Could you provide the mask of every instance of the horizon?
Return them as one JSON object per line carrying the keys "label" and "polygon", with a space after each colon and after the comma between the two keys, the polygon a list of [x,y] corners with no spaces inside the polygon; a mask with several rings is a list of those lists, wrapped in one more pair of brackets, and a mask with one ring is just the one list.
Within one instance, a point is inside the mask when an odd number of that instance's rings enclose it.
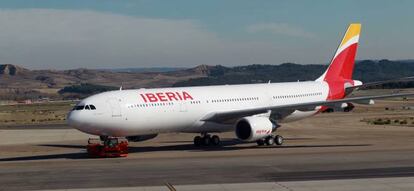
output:
{"label": "horizon", "polygon": [[33,69],[54,69],[59,70],[84,67],[98,69],[98,68],[192,67],[199,65],[222,65],[227,66],[284,63],[328,63],[331,58],[349,23],[358,22],[362,24],[362,34],[357,56],[358,60],[385,58],[392,60],[413,59],[412,52],[414,40],[411,36],[414,32],[411,19],[414,15],[410,8],[414,6],[414,1],[404,0],[393,1],[379,0],[369,0],[361,2],[356,0],[342,2],[338,1],[328,2],[319,0],[310,2],[304,1],[257,1],[239,0],[196,2],[190,0],[164,1],[158,0],[148,1],[142,0],[108,1],[86,0],[60,1],[47,0],[6,0],[0,2],[0,63],[9,63]]}
{"label": "horizon", "polygon": [[[239,65],[235,65],[229,66],[220,64],[214,65],[210,65],[202,64],[193,66],[185,67],[166,66],[144,67],[128,67],[102,68],[94,68],[80,67],[76,68],[60,69],[42,68],[44,69],[34,69],[20,65],[14,64],[4,64],[0,63],[0,66],[9,65],[16,66],[20,68],[26,69],[31,71],[46,70],[64,71],[69,70],[83,70],[81,69],[90,70],[107,71],[111,71],[116,72],[124,70],[143,70],[143,72],[146,70],[156,70],[167,69],[170,71],[175,71],[182,70],[191,69],[203,66],[212,66],[210,67],[220,66],[232,68],[235,67],[240,67],[256,65],[269,66],[278,66],[286,64],[305,65],[324,65],[326,66],[330,63],[311,63],[307,64],[299,63],[287,62],[283,62],[285,63],[273,64],[253,64]],[[355,64],[359,64],[360,62],[367,61],[379,62],[381,61],[402,62],[414,62],[414,59],[400,59],[396,60],[386,59],[365,59],[361,60],[355,60]]]}

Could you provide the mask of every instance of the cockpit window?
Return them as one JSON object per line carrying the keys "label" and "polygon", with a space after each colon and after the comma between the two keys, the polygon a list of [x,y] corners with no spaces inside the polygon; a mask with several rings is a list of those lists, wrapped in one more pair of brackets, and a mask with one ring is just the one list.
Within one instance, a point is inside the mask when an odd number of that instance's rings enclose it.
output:
{"label": "cockpit window", "polygon": [[78,105],[74,107],[73,110],[85,110],[83,109],[88,110],[96,110],[96,107],[93,105]]}
{"label": "cockpit window", "polygon": [[74,107],[73,110],[83,110],[85,106],[83,105],[78,105]]}

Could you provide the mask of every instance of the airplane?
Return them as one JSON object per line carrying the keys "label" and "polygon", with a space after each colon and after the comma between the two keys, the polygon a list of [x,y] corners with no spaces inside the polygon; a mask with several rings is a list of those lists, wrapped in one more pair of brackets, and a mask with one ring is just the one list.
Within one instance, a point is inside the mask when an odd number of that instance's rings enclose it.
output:
{"label": "airplane", "polygon": [[[364,85],[361,81],[352,79],[352,77],[361,29],[361,23],[351,23],[348,28],[327,69],[319,78],[313,81],[232,85],[222,85],[191,87],[181,87],[121,90],[105,92],[90,96],[80,101],[68,115],[67,122],[70,126],[86,133],[99,136],[102,143],[88,144],[88,153],[93,155],[104,156],[111,152],[119,156],[127,155],[127,141],[118,142],[118,138],[125,138],[129,141],[136,142],[154,138],[159,134],[175,132],[184,133],[196,133],[201,135],[194,137],[194,146],[220,145],[220,139],[218,135],[210,135],[216,133],[234,131],[237,138],[243,141],[255,142],[259,145],[283,145],[283,139],[282,135],[274,135],[280,124],[298,120],[313,116],[324,111],[351,111],[354,107],[353,103],[366,104],[373,104],[373,99],[410,96],[414,94],[404,93],[346,98],[352,91]],[[105,150],[101,148],[115,148],[116,152],[110,149]]]}

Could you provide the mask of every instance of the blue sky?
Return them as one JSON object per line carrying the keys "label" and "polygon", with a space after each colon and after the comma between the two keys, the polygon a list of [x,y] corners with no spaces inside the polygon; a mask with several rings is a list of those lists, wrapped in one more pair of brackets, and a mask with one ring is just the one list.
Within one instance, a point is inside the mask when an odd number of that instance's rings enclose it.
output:
{"label": "blue sky", "polygon": [[37,69],[48,68],[63,69],[83,67],[92,68],[125,67],[148,67],[169,66],[190,67],[202,64],[216,65],[277,64],[285,62],[292,62],[304,64],[328,63],[348,24],[352,22],[361,22],[363,26],[358,59],[412,59],[414,24],[413,1],[383,1],[379,0],[351,1],[310,1],[238,0],[211,0],[207,1],[185,0],[57,0],[2,0],[0,4],[0,51],[0,63],[18,64],[30,68]]}

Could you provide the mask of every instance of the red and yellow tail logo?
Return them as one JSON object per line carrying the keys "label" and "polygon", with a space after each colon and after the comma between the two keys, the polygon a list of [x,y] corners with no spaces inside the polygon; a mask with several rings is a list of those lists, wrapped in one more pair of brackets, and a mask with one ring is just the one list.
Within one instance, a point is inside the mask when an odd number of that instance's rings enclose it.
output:
{"label": "red and yellow tail logo", "polygon": [[329,93],[327,98],[328,100],[341,99],[346,96],[345,93],[345,88],[348,86],[353,86],[355,82],[352,78],[355,60],[361,28],[361,24],[357,23],[353,23],[355,24],[350,24],[336,52],[328,68],[323,75],[315,81],[324,81],[328,83],[329,87]]}
{"label": "red and yellow tail logo", "polygon": [[354,67],[355,60],[358,44],[361,28],[361,24],[357,23],[352,23],[354,24],[350,24],[336,52],[327,70],[317,81],[321,81],[323,80],[328,82],[331,81],[339,81],[348,80],[352,79],[352,75]]}

